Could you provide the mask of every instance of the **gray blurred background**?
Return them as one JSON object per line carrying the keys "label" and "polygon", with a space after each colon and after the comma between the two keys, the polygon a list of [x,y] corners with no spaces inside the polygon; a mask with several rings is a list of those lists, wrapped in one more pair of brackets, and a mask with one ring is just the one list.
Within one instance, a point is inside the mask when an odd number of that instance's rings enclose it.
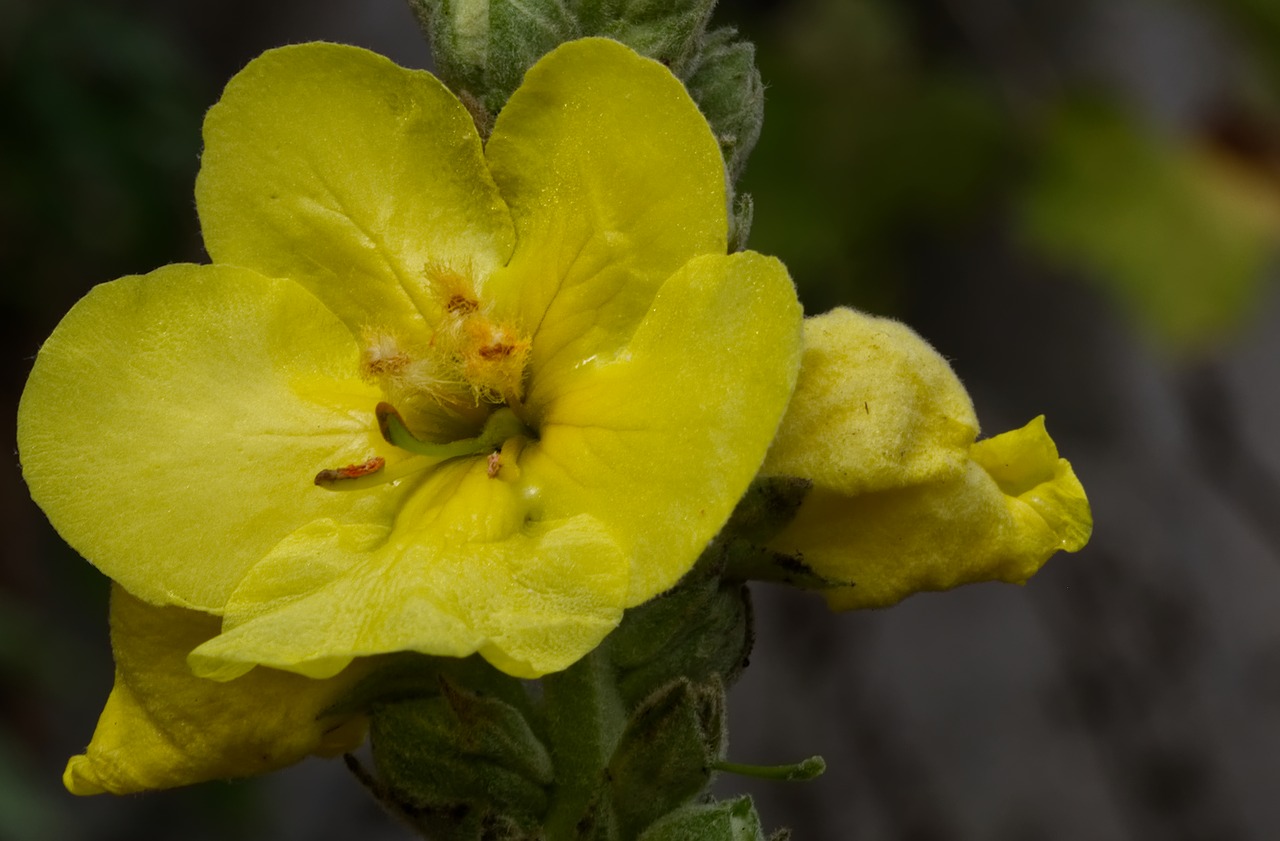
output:
{"label": "gray blurred background", "polygon": [[[752,247],[788,262],[810,313],[842,302],[907,320],[948,357],[971,391],[988,434],[1010,429],[1041,413],[1091,495],[1098,527],[1082,554],[1056,557],[1026,588],[986,585],[915,597],[887,611],[831,616],[816,596],[757,587],[758,640],[751,667],[731,695],[731,759],[783,763],[821,752],[830,771],[810,784],[759,784],[723,777],[719,792],[751,791],[767,827],[793,826],[797,841],[1128,841],[1271,839],[1280,837],[1280,308],[1274,281],[1280,229],[1280,4],[1272,0],[723,0],[716,17],[755,38],[768,95],[764,134],[740,186],[756,198]],[[266,47],[320,38],[369,46],[408,66],[429,67],[430,56],[402,0],[188,0],[0,0],[0,279],[6,435],[33,353],[67,308],[93,284],[170,262],[203,259],[192,199],[201,116],[233,72]],[[313,760],[267,778],[126,798],[72,798],[59,785],[63,762],[86,743],[111,682],[104,579],[60,542],[27,496],[14,459],[0,479],[0,838],[6,841],[199,839],[406,839],[338,763]]]}

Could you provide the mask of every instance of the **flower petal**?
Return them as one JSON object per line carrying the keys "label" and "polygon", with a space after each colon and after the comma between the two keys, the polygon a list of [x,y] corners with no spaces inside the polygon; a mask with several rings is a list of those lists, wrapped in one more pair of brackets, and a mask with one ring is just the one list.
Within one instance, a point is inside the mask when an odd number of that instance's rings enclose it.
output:
{"label": "flower petal", "polygon": [[428,287],[426,269],[429,263],[464,274],[484,275],[507,260],[514,242],[509,214],[485,167],[479,138],[466,108],[431,74],[403,69],[377,54],[349,46],[310,43],[265,52],[234,77],[204,122],[205,148],[195,194],[207,249],[214,262],[248,267],[270,276],[289,277],[305,286],[354,329],[421,330],[423,316],[433,323],[446,299]]}
{"label": "flower petal", "polygon": [[219,679],[235,677],[256,662],[321,678],[336,673],[354,657],[399,650],[462,657],[478,651],[502,670],[520,677],[532,677],[565,668],[595,647],[620,619],[627,588],[627,560],[600,524],[585,515],[554,521],[533,520],[528,499],[519,488],[489,475],[485,459],[458,459],[437,469],[407,504],[394,529],[387,534],[332,524],[311,524],[286,540],[247,576],[228,604],[225,632],[196,651],[190,660],[197,673]]}
{"label": "flower petal", "polygon": [[785,268],[776,259],[746,253],[695,258],[663,285],[645,318],[622,350],[609,357],[601,356],[561,375],[556,393],[542,396],[543,412],[537,423],[542,440],[528,447],[519,466],[552,517],[585,512],[606,525],[634,560],[628,605],[640,603],[674,584],[715,536],[757,472],[792,391],[800,356],[801,310]]}
{"label": "flower petal", "polygon": [[489,165],[515,220],[518,245],[509,265],[486,282],[484,295],[494,301],[518,301],[516,317],[534,337],[531,364],[535,383],[596,353],[609,353],[621,346],[642,318],[660,284],[696,254],[725,253],[727,236],[725,172],[718,146],[707,123],[679,81],[665,67],[606,39],[584,39],[562,45],[534,65],[500,114],[486,148]]}
{"label": "flower petal", "polygon": [[63,782],[72,794],[128,793],[262,773],[289,765],[310,754],[335,755],[355,748],[364,739],[364,724],[359,718],[325,718],[322,714],[366,672],[363,666],[353,667],[332,680],[320,681],[261,668],[233,682],[221,683],[193,677],[185,662],[188,651],[218,632],[218,618],[180,608],[150,606],[117,586],[113,589],[111,616],[117,678],[86,753],[68,761]]}
{"label": "flower petal", "polygon": [[795,393],[761,473],[804,477],[823,487],[848,495],[896,488],[963,474],[979,427],[970,398],[944,358],[908,327],[895,321],[841,308],[805,320],[805,350]]}
{"label": "flower petal", "polygon": [[1021,429],[1010,431],[976,443],[971,449],[971,456],[996,482],[1004,495],[1019,500],[1019,516],[1032,521],[1042,520],[1057,537],[1062,551],[1077,551],[1086,545],[1092,533],[1092,514],[1085,492],[1067,461],[1060,458],[1055,444],[1046,430],[1044,416],[1038,416]]}
{"label": "flower petal", "polygon": [[355,495],[330,492],[313,486],[318,471],[362,462],[387,450],[372,416],[378,393],[357,378],[357,346],[345,326],[299,285],[228,267],[177,265],[97,286],[69,312],[39,352],[19,407],[18,438],[24,474],[34,498],[69,544],[140,599],[218,613],[243,574],[284,536],[316,518],[349,516],[389,522],[397,491],[387,486]]}
{"label": "flower petal", "polygon": [[1091,529],[1091,516],[1082,486],[1045,431],[1042,417],[1023,428],[973,445],[974,458],[960,477],[851,496],[820,487],[811,492],[794,520],[770,545],[787,554],[800,554],[814,571],[829,580],[851,584],[828,592],[828,601],[835,610],[888,606],[918,591],[941,590],[976,581],[999,580],[1022,584],[1059,550],[1076,551],[1086,543]]}

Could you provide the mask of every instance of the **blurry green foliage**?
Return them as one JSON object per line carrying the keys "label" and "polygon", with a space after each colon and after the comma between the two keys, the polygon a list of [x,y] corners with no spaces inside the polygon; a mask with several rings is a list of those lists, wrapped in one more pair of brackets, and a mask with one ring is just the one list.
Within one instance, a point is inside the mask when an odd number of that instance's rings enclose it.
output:
{"label": "blurry green foliage", "polygon": [[[1091,19],[1088,9],[1060,0],[993,11],[953,0],[794,0],[752,26],[767,87],[765,131],[742,184],[756,199],[751,247],[784,256],[811,312],[842,302],[890,314],[951,280],[928,255],[968,253],[988,262],[1041,267],[1089,281],[1144,333],[1168,347],[1194,351],[1227,337],[1242,325],[1260,293],[1280,236],[1280,1],[1273,0],[1169,0],[1216,30],[1240,37],[1233,85],[1194,105],[1178,135],[1161,135],[1145,123],[1144,103],[1124,100],[1123,82],[1078,53]],[[1034,54],[1037,79],[1028,79],[1026,56]],[[1068,35],[1063,20],[1086,28]]]}
{"label": "blurry green foliage", "polygon": [[742,184],[755,198],[756,220],[750,247],[785,256],[809,311],[821,311],[838,302],[850,300],[868,309],[892,309],[917,238],[957,230],[1009,180],[1007,162],[1015,152],[998,99],[971,68],[938,60],[919,43],[904,5],[866,0],[805,0],[788,5],[776,24],[753,31],[766,84],[766,118],[754,165],[747,168]]}
{"label": "blurry green foliage", "polygon": [[1037,171],[1026,193],[1024,224],[1030,243],[1062,261],[1088,270],[1136,321],[1158,338],[1180,347],[1196,347],[1232,331],[1255,300],[1279,230],[1273,227],[1264,203],[1253,202],[1243,179],[1237,183],[1226,161],[1218,162],[1209,151],[1154,135],[1121,110],[1094,104],[1065,104],[1048,124]]}

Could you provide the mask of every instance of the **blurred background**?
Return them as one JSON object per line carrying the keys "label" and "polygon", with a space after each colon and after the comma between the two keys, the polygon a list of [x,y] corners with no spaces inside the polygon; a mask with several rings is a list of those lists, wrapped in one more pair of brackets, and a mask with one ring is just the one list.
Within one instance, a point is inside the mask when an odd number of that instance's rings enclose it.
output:
{"label": "blurred background", "polygon": [[[758,640],[751,667],[730,698],[732,760],[783,763],[821,752],[830,771],[814,783],[762,785],[725,777],[720,792],[752,791],[766,827],[793,826],[797,841],[1157,841],[1280,838],[1280,301],[1275,284],[1280,226],[1280,3],[1269,0],[723,0],[716,17],[755,39],[767,91],[765,130],[740,186],[756,200],[751,246],[787,262],[811,314],[845,303],[908,321],[948,357],[971,391],[988,435],[1042,414],[1091,495],[1098,527],[1085,552],[1056,558],[1025,588],[991,584],[914,597],[890,610],[831,616],[815,596],[757,587]],[[33,354],[64,312],[93,284],[179,260],[203,261],[192,197],[202,115],[232,73],[266,47],[318,38],[364,45],[411,67],[430,67],[430,55],[402,0],[186,0],[0,0],[0,299],[5,441]],[[269,778],[126,798],[73,799],[59,785],[63,763],[86,743],[111,682],[104,579],[63,545],[28,498],[14,457],[0,484],[0,837],[2,841],[200,839],[406,839],[338,763],[313,760]]]}

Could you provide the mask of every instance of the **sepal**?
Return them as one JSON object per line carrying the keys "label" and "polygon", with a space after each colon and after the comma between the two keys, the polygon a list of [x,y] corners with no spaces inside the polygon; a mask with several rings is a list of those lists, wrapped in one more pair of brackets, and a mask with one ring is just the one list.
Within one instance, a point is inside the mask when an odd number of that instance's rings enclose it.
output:
{"label": "sepal", "polygon": [[[683,82],[709,123],[721,148],[730,186],[737,180],[758,138],[763,120],[764,86],[755,63],[755,47],[728,27],[706,31],[715,0],[453,0],[408,0],[430,42],[438,76],[465,102],[482,134],[487,136],[495,117],[520,84],[526,71],[561,43],[582,37],[602,37],[616,40],[640,54],[662,63]],[[750,203],[733,206],[735,241],[741,247],[751,224]]]}
{"label": "sepal", "polygon": [[718,561],[714,544],[697,567],[677,587],[626,613],[620,626],[606,639],[605,648],[617,673],[617,685],[623,704],[629,709],[638,706],[657,689],[680,677],[699,683],[715,679],[730,686],[741,673],[753,642],[750,592],[741,584],[723,580],[709,572],[708,563]]}
{"label": "sepal", "polygon": [[525,71],[541,57],[561,43],[575,37],[577,22],[564,3],[554,0],[408,0],[430,42],[438,76],[465,101],[469,100],[481,107],[472,109],[478,125],[483,129],[519,85]]}
{"label": "sepal", "polygon": [[676,3],[669,0],[578,0],[578,15],[582,31],[614,38],[642,54],[663,62],[678,76],[684,77],[686,68],[697,53],[716,0],[682,0]]}
{"label": "sepal", "polygon": [[696,797],[711,780],[712,765],[720,759],[726,744],[724,687],[717,679],[701,685],[681,677],[656,690],[632,714],[606,770],[613,810],[623,838],[633,838],[654,821]]}
{"label": "sepal", "polygon": [[[704,804],[693,804],[674,811],[655,822],[639,836],[638,841],[765,841],[765,836],[751,799],[745,796],[737,799]],[[770,837],[769,841],[784,841],[790,835],[784,830]]]}
{"label": "sepal", "polygon": [[755,62],[754,44],[738,37],[736,30],[727,27],[715,30],[707,36],[694,65],[685,81],[690,93],[711,125],[722,150],[731,185],[741,175],[749,155],[758,140],[763,121],[764,105],[764,86]]}
{"label": "sepal", "polygon": [[502,700],[467,689],[440,674],[437,694],[374,705],[371,714],[370,739],[379,782],[386,795],[414,824],[442,839],[470,839],[496,837],[522,837],[519,833],[534,833],[546,811],[555,775],[550,754],[522,711]]}

